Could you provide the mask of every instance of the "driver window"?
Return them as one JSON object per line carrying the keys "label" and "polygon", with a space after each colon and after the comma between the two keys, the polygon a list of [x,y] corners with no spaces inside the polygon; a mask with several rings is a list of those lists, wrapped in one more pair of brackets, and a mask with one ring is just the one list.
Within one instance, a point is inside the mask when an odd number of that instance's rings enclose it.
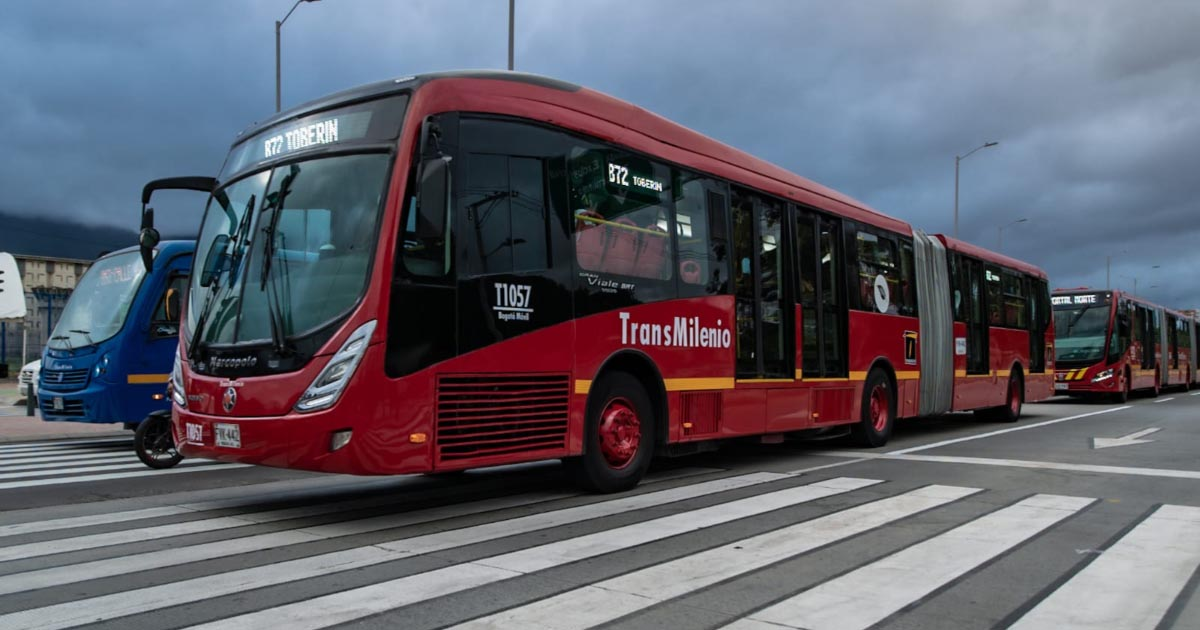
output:
{"label": "driver window", "polygon": [[181,306],[187,281],[187,276],[175,276],[170,279],[166,290],[160,300],[152,319],[152,323],[165,323],[178,324]]}

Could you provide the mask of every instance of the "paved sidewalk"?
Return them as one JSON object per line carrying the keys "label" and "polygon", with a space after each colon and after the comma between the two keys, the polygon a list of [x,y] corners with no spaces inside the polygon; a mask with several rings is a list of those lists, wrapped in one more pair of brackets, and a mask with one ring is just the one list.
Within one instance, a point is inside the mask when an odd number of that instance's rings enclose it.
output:
{"label": "paved sidewalk", "polygon": [[131,432],[127,431],[119,424],[92,424],[73,422],[43,422],[39,416],[31,417],[26,416],[25,399],[18,396],[16,381],[10,380],[0,381],[0,443],[35,440],[123,436],[132,436]]}

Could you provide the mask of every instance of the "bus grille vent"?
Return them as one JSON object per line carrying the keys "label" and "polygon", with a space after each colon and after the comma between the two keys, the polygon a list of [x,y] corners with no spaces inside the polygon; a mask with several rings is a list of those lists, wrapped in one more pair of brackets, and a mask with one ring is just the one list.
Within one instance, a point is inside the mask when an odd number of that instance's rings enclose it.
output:
{"label": "bus grille vent", "polygon": [[42,370],[40,377],[41,381],[39,388],[56,391],[75,391],[83,389],[87,385],[89,369],[78,369],[76,370]]}
{"label": "bus grille vent", "polygon": [[569,397],[569,374],[492,375],[447,375],[438,378],[436,441],[438,462],[449,462],[468,459],[507,458],[514,455],[537,454],[549,457],[564,454],[567,446]]}
{"label": "bus grille vent", "polygon": [[720,429],[722,412],[721,397],[721,392],[686,392],[681,394],[682,420],[685,436],[713,434],[718,433]]}

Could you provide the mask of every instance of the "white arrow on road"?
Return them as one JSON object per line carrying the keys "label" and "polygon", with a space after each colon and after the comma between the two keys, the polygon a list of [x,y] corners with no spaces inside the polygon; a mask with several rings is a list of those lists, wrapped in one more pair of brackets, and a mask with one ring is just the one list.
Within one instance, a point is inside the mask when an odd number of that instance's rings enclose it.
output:
{"label": "white arrow on road", "polygon": [[1155,441],[1151,440],[1138,439],[1151,434],[1160,431],[1160,428],[1149,428],[1116,438],[1107,438],[1093,437],[1093,449],[1098,449],[1147,443]]}

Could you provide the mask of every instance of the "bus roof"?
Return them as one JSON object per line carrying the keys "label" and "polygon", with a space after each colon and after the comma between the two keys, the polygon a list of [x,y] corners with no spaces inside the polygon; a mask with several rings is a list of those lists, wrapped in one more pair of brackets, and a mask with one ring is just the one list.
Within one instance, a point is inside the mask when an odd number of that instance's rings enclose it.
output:
{"label": "bus roof", "polygon": [[[604,139],[737,182],[776,196],[841,214],[847,218],[908,235],[912,234],[911,225],[877,211],[854,199],[627,102],[574,84],[533,74],[490,70],[433,73],[368,84],[315,100],[288,110],[251,126],[239,134],[235,145],[266,127],[338,105],[376,98],[403,91],[412,91],[431,83],[454,82],[446,87],[458,97],[479,101],[482,105],[500,98],[545,111],[547,107],[589,116],[634,133],[613,137],[601,130],[555,118],[554,124]],[[680,151],[708,159],[684,162],[670,155]]]}
{"label": "bus roof", "polygon": [[1048,279],[1047,274],[1040,268],[1031,264],[942,234],[935,235],[950,250],[978,258],[986,262],[992,262],[1007,267],[1044,279]]}

